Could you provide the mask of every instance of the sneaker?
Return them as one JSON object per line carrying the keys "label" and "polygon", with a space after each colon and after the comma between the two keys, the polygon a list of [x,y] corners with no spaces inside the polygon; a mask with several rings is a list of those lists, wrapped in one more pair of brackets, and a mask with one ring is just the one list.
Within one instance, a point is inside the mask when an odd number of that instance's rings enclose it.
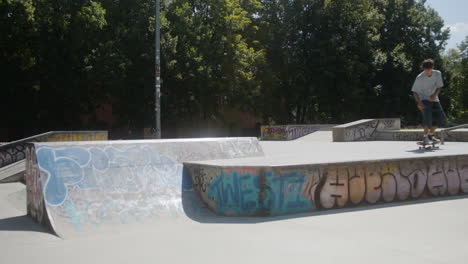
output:
{"label": "sneaker", "polygon": [[428,145],[431,144],[429,137],[425,135],[423,141],[422,141],[424,145]]}
{"label": "sneaker", "polygon": [[433,142],[440,142],[440,140],[433,135],[428,135],[429,140]]}

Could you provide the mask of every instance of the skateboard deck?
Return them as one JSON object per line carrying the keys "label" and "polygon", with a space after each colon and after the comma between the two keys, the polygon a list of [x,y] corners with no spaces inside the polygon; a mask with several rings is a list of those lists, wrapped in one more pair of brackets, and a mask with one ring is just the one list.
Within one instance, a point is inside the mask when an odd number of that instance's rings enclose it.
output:
{"label": "skateboard deck", "polygon": [[422,141],[419,141],[418,143],[417,141],[417,145],[419,145],[419,149],[439,149],[438,143],[439,145],[440,143],[440,141],[436,141],[434,142],[432,141],[426,144]]}

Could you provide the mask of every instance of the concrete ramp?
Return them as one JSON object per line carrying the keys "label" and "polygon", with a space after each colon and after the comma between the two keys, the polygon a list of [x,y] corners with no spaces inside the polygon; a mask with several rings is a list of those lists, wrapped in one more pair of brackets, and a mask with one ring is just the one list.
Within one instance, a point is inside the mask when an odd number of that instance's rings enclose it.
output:
{"label": "concrete ramp", "polygon": [[318,124],[311,124],[307,125],[283,125],[261,126],[261,139],[269,141],[288,141],[297,139],[313,133],[319,131],[331,131],[335,125],[327,124],[328,125]]}
{"label": "concrete ramp", "polygon": [[[372,141],[421,141],[424,134],[422,129],[401,129],[401,120],[398,118],[388,118],[384,119],[365,119],[333,127],[333,142]],[[468,142],[468,128],[460,128],[455,130],[450,129],[451,131],[442,132],[443,129],[436,130],[435,134],[437,138],[442,138],[441,133],[444,133],[445,141],[452,142]]]}
{"label": "concrete ramp", "polygon": [[90,141],[107,140],[108,136],[107,131],[53,131],[37,135],[12,142],[4,144],[0,144],[0,183],[6,183],[24,180],[24,176],[26,151],[26,145],[30,142],[52,142],[75,141]]}
{"label": "concrete ramp", "polygon": [[2,167],[0,167],[0,183],[6,183],[15,182],[23,180],[24,176],[25,166],[26,163],[24,159],[9,165]]}
{"label": "concrete ramp", "polygon": [[203,177],[195,177],[193,183],[183,169],[182,162],[218,159],[226,159],[264,156],[263,151],[256,138],[219,138],[211,139],[161,140],[88,142],[50,143],[30,143],[26,152],[27,212],[37,221],[47,226],[61,237],[68,237],[88,232],[94,232],[106,227],[143,222],[166,217],[198,217],[202,214],[210,214],[199,201],[194,192],[194,185],[198,189],[207,188]]}
{"label": "concrete ramp", "polygon": [[333,142],[343,142],[364,141],[377,140],[380,131],[396,131],[400,130],[401,126],[401,120],[398,118],[387,118],[385,119],[364,119],[349,123],[333,127]]}

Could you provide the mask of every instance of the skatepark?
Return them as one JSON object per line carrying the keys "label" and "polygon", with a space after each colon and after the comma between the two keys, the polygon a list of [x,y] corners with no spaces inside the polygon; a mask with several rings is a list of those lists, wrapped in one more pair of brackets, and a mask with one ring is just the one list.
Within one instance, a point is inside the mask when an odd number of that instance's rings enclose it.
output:
{"label": "skatepark", "polygon": [[1,257],[9,262],[20,263],[35,260],[51,263],[66,261],[73,263],[93,262],[106,263],[205,262],[210,263],[267,262],[299,262],[309,258],[322,263],[345,261],[352,263],[369,263],[379,259],[380,263],[410,262],[415,263],[450,263],[463,261],[468,240],[466,235],[468,179],[468,130],[463,128],[445,132],[447,141],[438,149],[420,150],[413,139],[422,132],[418,130],[400,130],[400,119],[369,119],[341,125],[278,126],[262,128],[262,138],[219,138],[109,141],[99,138],[95,141],[76,141],[84,138],[78,136],[67,142],[25,142],[24,184],[19,182],[0,184],[0,246],[6,253]]}
{"label": "skatepark", "polygon": [[2,1],[2,38],[0,66],[3,75],[0,110],[0,263],[79,264],[209,263],[219,264],[277,263],[389,263],[431,264],[468,263],[468,31],[467,0],[374,1],[370,0],[248,1],[225,0],[57,1]]}

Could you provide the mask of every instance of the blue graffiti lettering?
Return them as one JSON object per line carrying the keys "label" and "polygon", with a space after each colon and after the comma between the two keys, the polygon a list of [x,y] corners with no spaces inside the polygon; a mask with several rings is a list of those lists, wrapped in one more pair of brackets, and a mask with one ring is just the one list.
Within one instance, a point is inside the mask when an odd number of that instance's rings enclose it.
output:
{"label": "blue graffiti lettering", "polygon": [[238,171],[234,171],[229,174],[224,173],[224,172],[213,181],[208,188],[208,196],[216,201],[216,208],[218,212],[226,214],[233,212],[237,214],[253,214],[260,208],[259,203],[259,177],[260,176],[248,173],[239,175]]}
{"label": "blue graffiti lettering", "polygon": [[42,148],[37,151],[37,158],[42,170],[46,171],[49,175],[44,191],[45,200],[50,205],[57,206],[63,203],[67,197],[68,193],[66,185],[73,185],[77,184],[83,180],[84,176],[80,163],[85,163],[90,158],[86,156],[89,152],[79,149],[70,149],[66,152],[54,153],[53,149],[46,148]]}
{"label": "blue graffiti lettering", "polygon": [[306,210],[310,210],[312,207],[312,202],[308,199],[304,198],[302,194],[302,190],[306,179],[305,174],[295,171],[285,174],[275,174],[274,171],[266,171],[266,182],[268,187],[265,192],[266,198],[264,203],[272,215],[300,212]]}

